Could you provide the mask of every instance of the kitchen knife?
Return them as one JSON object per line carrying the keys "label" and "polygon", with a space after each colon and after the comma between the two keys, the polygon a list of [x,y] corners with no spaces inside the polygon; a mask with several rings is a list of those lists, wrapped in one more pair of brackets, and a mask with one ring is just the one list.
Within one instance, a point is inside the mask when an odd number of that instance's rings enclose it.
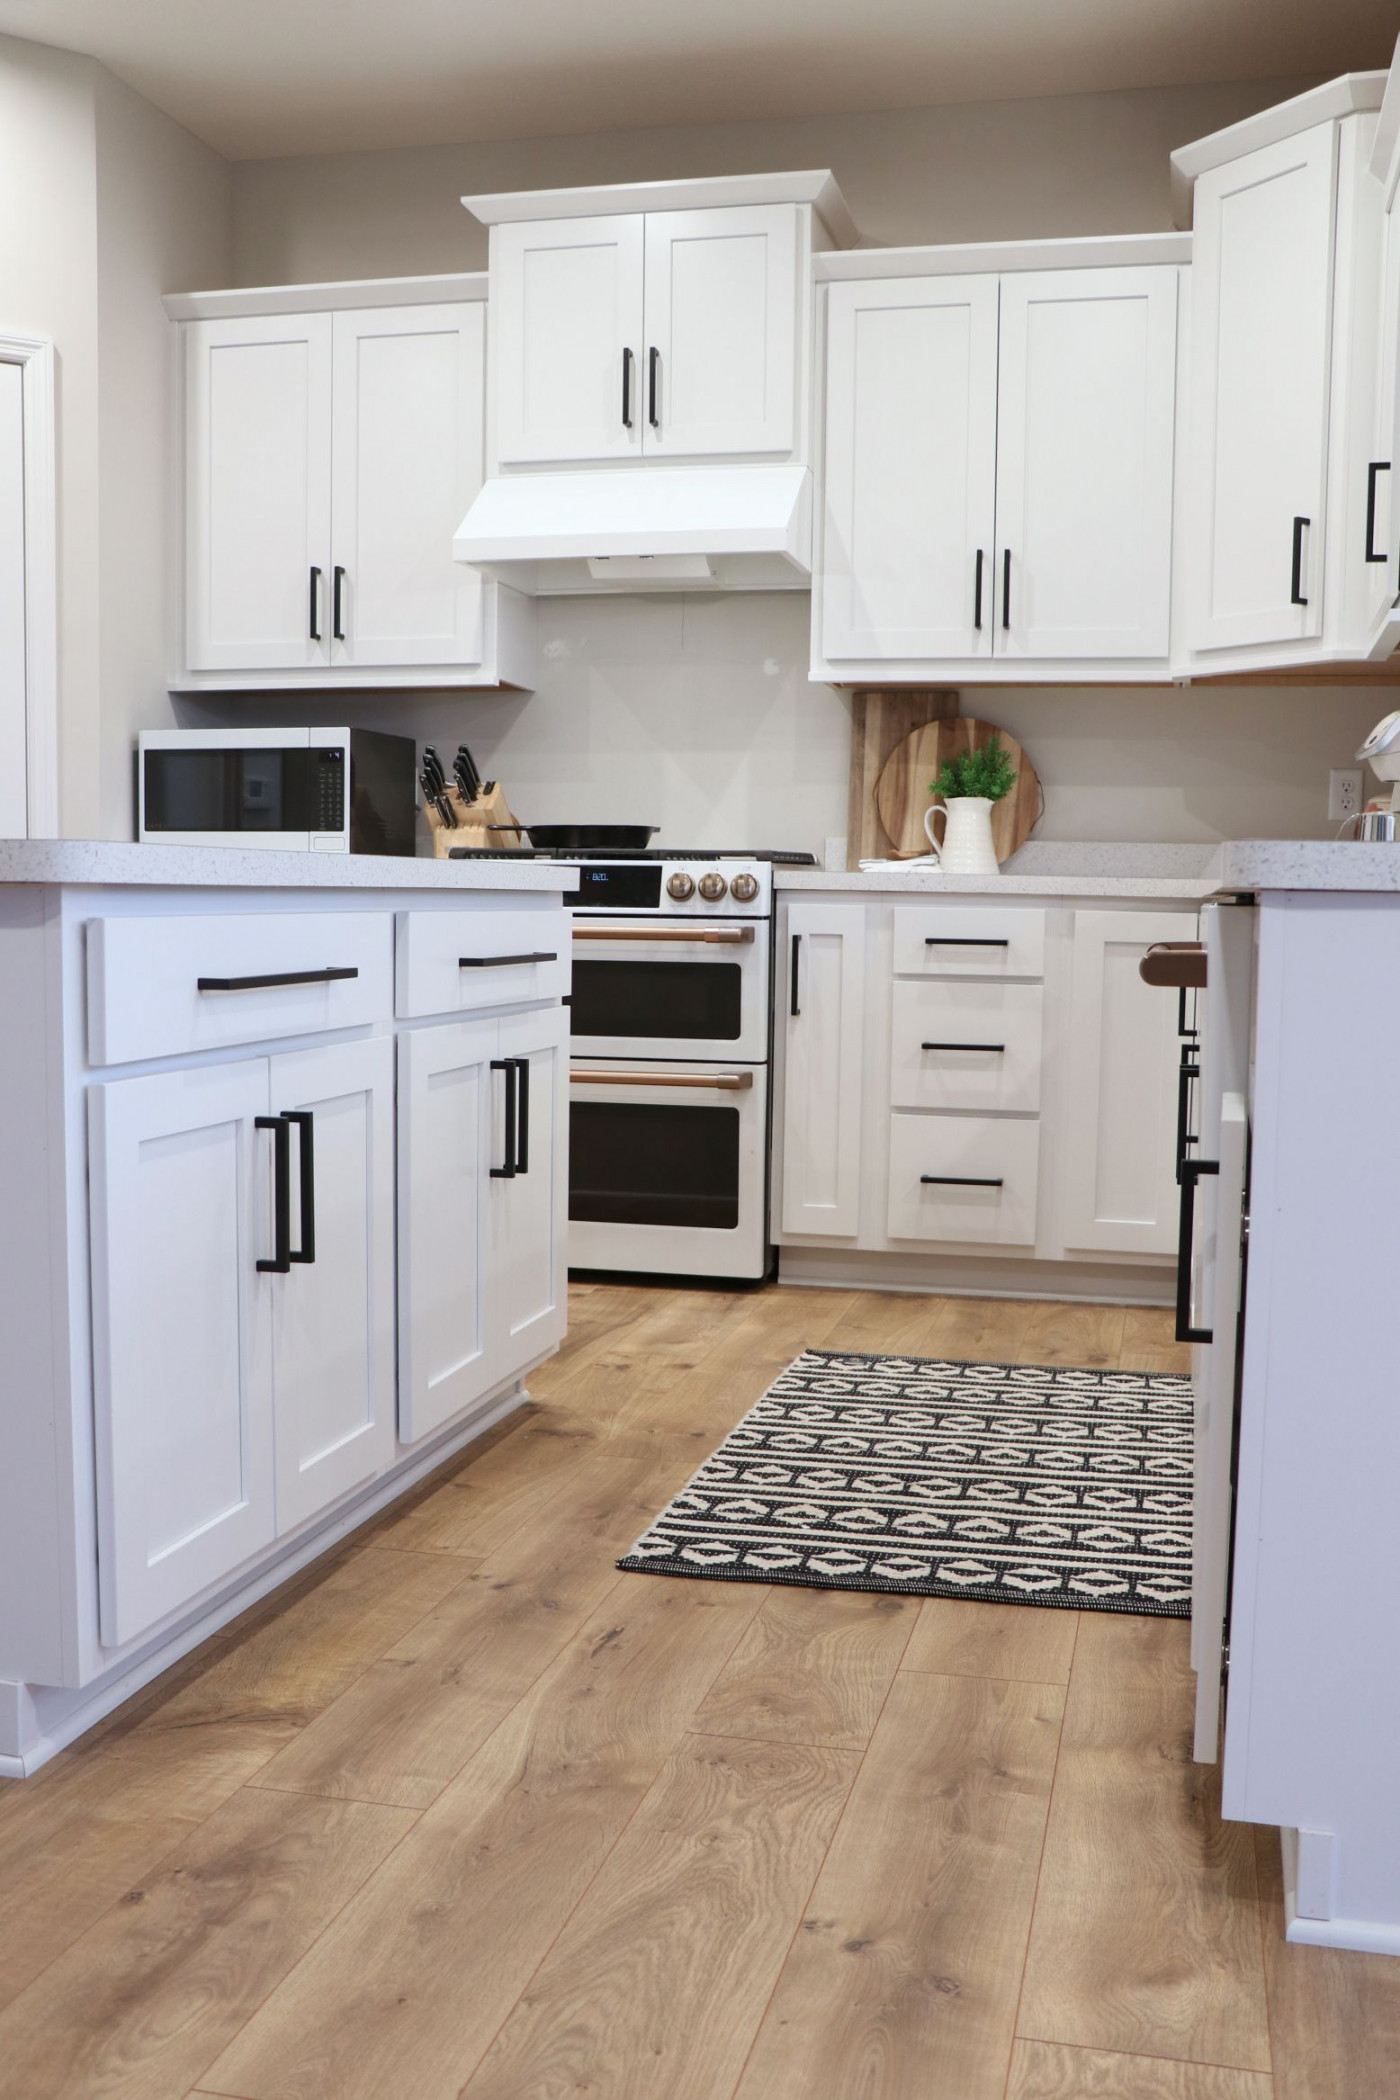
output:
{"label": "kitchen knife", "polygon": [[447,791],[447,782],[434,747],[426,746],[424,753],[425,768],[432,783],[434,805],[447,828],[457,828],[457,816],[450,797]]}
{"label": "kitchen knife", "polygon": [[471,804],[475,799],[480,783],[474,772],[465,748],[461,747],[454,761],[453,770],[458,787],[465,802]]}

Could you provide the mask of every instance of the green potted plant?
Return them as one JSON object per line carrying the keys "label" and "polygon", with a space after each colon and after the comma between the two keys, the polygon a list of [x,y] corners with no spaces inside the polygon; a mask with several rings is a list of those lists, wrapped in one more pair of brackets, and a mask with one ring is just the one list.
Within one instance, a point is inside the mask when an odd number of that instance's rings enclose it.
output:
{"label": "green potted plant", "polygon": [[[984,748],[959,752],[944,763],[928,791],[944,799],[925,811],[924,826],[935,862],[946,872],[974,874],[995,873],[999,870],[991,829],[991,808],[1009,793],[1019,776],[999,738],[994,735]],[[936,834],[936,821],[941,813],[946,823],[941,844]]]}

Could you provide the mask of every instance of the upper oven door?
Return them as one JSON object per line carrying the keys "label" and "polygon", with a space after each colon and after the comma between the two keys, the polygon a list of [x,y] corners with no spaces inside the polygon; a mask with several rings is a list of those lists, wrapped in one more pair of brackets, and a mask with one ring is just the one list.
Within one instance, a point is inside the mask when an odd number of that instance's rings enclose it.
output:
{"label": "upper oven door", "polygon": [[760,1063],[768,1059],[770,921],[574,917],[571,1048],[574,1055]]}

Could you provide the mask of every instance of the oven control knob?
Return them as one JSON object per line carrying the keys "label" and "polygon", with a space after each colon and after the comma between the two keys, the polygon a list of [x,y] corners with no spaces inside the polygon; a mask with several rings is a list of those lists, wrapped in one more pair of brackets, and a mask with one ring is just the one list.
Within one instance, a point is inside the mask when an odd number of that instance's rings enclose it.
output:
{"label": "oven control knob", "polygon": [[751,872],[741,871],[734,876],[730,885],[731,892],[736,901],[743,903],[751,903],[758,895],[760,886],[757,878]]}
{"label": "oven control knob", "polygon": [[695,886],[694,879],[687,873],[679,871],[670,875],[667,882],[668,895],[673,899],[679,901],[686,901],[694,894]]}
{"label": "oven control knob", "polygon": [[715,902],[724,897],[728,888],[727,878],[716,870],[710,870],[700,877],[698,886],[700,896],[708,902]]}

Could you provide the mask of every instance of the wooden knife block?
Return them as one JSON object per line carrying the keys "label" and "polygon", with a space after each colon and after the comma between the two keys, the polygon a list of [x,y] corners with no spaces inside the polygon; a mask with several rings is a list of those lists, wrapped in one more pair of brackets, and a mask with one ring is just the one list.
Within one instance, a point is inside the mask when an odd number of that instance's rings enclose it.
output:
{"label": "wooden knife block", "polygon": [[528,846],[528,838],[513,816],[499,783],[494,783],[488,795],[480,793],[469,804],[455,784],[448,785],[447,796],[458,822],[455,828],[447,827],[431,803],[425,802],[425,811],[432,836],[434,858],[446,858],[455,849],[484,850]]}

